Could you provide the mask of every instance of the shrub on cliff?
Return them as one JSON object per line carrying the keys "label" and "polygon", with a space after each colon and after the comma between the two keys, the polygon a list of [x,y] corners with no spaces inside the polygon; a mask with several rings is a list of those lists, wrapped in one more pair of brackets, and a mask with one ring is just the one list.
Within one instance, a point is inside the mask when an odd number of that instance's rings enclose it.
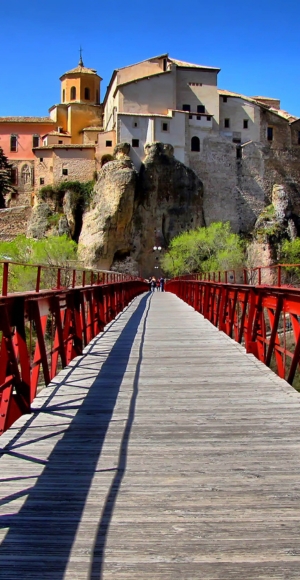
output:
{"label": "shrub on cliff", "polygon": [[216,222],[207,227],[200,228],[186,232],[174,238],[170,244],[169,250],[162,259],[162,268],[170,275],[175,276],[190,273],[219,271],[235,269],[243,265],[244,257],[244,251],[243,244],[239,236],[231,232],[229,223]]}

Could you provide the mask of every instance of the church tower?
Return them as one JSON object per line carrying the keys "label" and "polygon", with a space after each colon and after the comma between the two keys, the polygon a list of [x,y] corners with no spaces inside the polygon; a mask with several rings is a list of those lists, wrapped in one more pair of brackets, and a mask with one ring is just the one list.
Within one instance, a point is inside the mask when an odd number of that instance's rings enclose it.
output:
{"label": "church tower", "polygon": [[99,75],[98,77],[96,70],[85,67],[82,58],[80,50],[80,59],[77,67],[66,72],[60,77],[61,85],[61,102],[66,104],[73,103],[96,105],[100,105],[100,83],[102,79]]}
{"label": "church tower", "polygon": [[92,139],[94,144],[97,138],[97,135],[102,128],[103,118],[103,107],[100,103],[100,85],[102,78],[98,75],[96,70],[84,66],[80,49],[80,59],[77,67],[66,72],[60,77],[61,85],[61,103],[55,105],[49,109],[50,117],[57,124],[58,132],[65,133],[70,139],[70,143],[74,145],[79,144],[83,144]]}

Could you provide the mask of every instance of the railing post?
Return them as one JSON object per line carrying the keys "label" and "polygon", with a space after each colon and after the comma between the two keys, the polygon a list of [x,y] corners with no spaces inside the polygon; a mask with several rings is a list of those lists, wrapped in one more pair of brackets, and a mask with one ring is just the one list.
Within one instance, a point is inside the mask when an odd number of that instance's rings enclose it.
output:
{"label": "railing post", "polygon": [[281,265],[278,265],[278,273],[277,271],[278,277],[277,275],[278,281],[278,285],[280,288],[281,284]]}
{"label": "railing post", "polygon": [[245,269],[243,269],[243,278],[244,284],[245,284],[249,283],[247,281],[247,270]]}
{"label": "railing post", "polygon": [[35,291],[38,293],[40,289],[41,270],[42,267],[39,264],[37,271],[36,287]]}
{"label": "railing post", "polygon": [[61,285],[61,270],[62,269],[58,268],[57,275],[57,289],[60,289]]}
{"label": "railing post", "polygon": [[8,290],[8,280],[9,264],[8,262],[4,262],[3,265],[3,273],[2,292],[2,296],[7,296]]}

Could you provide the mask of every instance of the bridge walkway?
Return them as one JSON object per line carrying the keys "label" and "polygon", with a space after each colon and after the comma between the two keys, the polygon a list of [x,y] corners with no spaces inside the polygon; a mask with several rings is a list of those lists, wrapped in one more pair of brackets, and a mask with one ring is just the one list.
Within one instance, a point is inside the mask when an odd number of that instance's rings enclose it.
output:
{"label": "bridge walkway", "polygon": [[0,578],[7,580],[159,580],[299,579],[300,555],[300,396],[288,385],[173,294],[156,293],[139,296],[85,350],[84,355],[72,361],[36,399],[32,415],[23,416],[1,437],[0,478]]}

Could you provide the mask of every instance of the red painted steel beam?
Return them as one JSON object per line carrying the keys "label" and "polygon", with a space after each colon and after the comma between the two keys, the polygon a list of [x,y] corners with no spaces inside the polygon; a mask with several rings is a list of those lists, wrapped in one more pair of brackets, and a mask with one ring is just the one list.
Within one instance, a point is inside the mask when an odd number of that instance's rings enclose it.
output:
{"label": "red painted steel beam", "polygon": [[[64,368],[74,357],[80,354],[89,341],[95,337],[113,317],[117,315],[134,297],[148,290],[148,284],[140,280],[133,280],[117,282],[110,282],[104,285],[95,284],[95,278],[91,277],[92,284],[87,286],[67,289],[12,294],[0,297],[0,435],[6,430],[22,415],[30,412],[31,404],[41,383],[47,385],[60,368]],[[59,273],[57,279],[58,287],[61,282]],[[2,287],[7,287],[7,279]]]}

